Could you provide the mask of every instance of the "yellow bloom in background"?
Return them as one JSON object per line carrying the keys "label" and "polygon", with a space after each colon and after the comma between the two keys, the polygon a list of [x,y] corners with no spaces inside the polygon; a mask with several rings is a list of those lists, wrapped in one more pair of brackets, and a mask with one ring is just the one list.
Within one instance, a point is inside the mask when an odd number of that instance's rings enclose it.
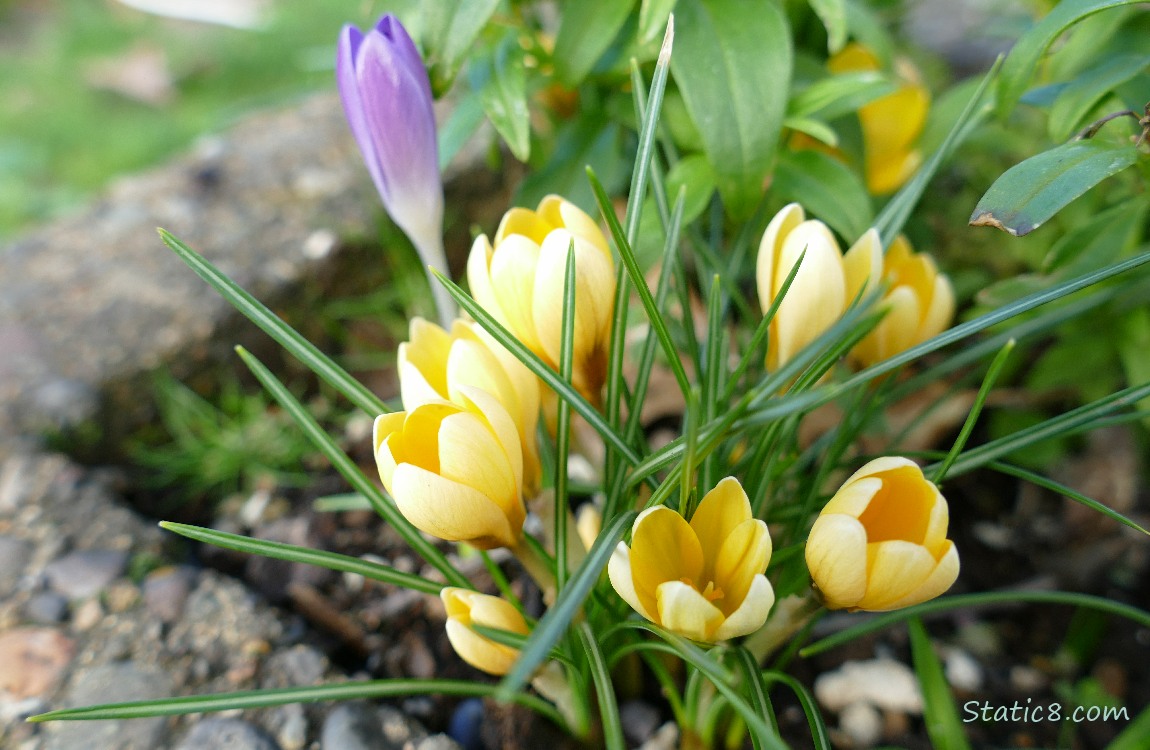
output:
{"label": "yellow bloom in background", "polygon": [[515,421],[497,399],[479,388],[459,386],[460,403],[429,402],[410,411],[381,415],[375,421],[373,442],[377,466],[383,483],[395,501],[400,512],[418,529],[444,540],[466,542],[479,549],[518,546],[526,513],[522,497],[522,453]]}
{"label": "yellow bloom in background", "polygon": [[461,403],[460,386],[480,388],[498,399],[515,421],[522,449],[524,491],[529,497],[537,491],[540,479],[540,466],[536,433],[540,404],[539,381],[527,368],[474,322],[456,319],[449,333],[439,326],[417,317],[410,322],[409,341],[400,344],[398,350],[398,368],[403,406],[407,412],[432,401],[449,401]]}
{"label": "yellow bloom in background", "polygon": [[852,360],[865,367],[889,358],[942,332],[950,326],[955,314],[955,295],[948,277],[940,272],[931,256],[914,252],[906,238],[900,235],[892,243],[883,260],[882,277],[889,286],[880,303],[889,311],[873,331],[855,346],[850,355]]}
{"label": "yellow bloom in background", "polygon": [[592,401],[597,401],[605,378],[615,291],[614,261],[605,237],[591,217],[558,195],[544,197],[536,210],[513,208],[504,215],[492,245],[484,235],[475,240],[468,261],[468,280],[473,298],[544,361],[557,370],[560,357],[565,276],[568,251],[574,239],[576,275],[573,381],[575,387]]}
{"label": "yellow bloom in background", "polygon": [[447,615],[446,632],[451,645],[464,661],[476,668],[493,675],[504,675],[509,671],[519,656],[519,650],[496,642],[477,633],[471,628],[473,624],[523,635],[529,634],[529,628],[522,614],[507,601],[501,598],[459,588],[445,587],[440,593]]}
{"label": "yellow bloom in background", "polygon": [[[766,366],[773,372],[837,321],[857,292],[853,280],[878,277],[881,267],[881,249],[876,234],[868,233],[843,256],[830,229],[822,221],[806,219],[804,210],[798,203],[792,203],[780,210],[770,222],[761,241],[757,258],[756,277],[760,304],[764,313],[770,308],[799,257],[803,255],[803,263],[770,325]],[[852,281],[848,286],[847,268]]]}
{"label": "yellow bloom in background", "polygon": [[661,505],[642,512],[634,522],[631,546],[619,543],[608,566],[610,582],[622,598],[643,617],[674,632],[697,641],[716,642],[751,633],[763,625],[775,600],[773,589],[764,574],[772,552],[772,544],[766,524],[752,516],[749,500],[738,481],[728,476],[705,495],[689,524],[678,512]]}
{"label": "yellow bloom in background", "polygon": [[910,606],[939,596],[952,586],[960,570],[956,546],[947,537],[948,505],[934,484],[925,478],[920,468],[907,458],[885,457],[868,462],[847,480],[822,511],[808,537],[805,553],[808,568],[829,609],[884,611]]}
{"label": "yellow bloom in background", "polygon": [[[895,62],[895,73],[899,88],[894,92],[864,105],[858,112],[864,141],[867,188],[873,193],[881,195],[892,192],[908,180],[922,162],[922,153],[915,146],[926,120],[930,100],[929,91],[922,82],[919,72],[908,60],[901,58]],[[881,70],[879,60],[870,50],[858,43],[850,43],[828,61],[828,69],[834,74]]]}

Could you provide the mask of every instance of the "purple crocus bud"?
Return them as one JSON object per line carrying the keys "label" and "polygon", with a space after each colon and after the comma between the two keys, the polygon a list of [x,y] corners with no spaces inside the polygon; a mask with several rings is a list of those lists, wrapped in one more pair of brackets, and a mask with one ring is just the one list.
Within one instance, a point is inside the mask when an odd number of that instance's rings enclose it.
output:
{"label": "purple crocus bud", "polygon": [[[336,70],[339,90],[349,125],[388,214],[414,244],[424,264],[447,273],[442,237],[443,199],[431,89],[426,68],[410,36],[395,16],[386,14],[365,34],[349,24],[343,28],[339,39]],[[455,303],[440,284],[428,275],[441,319],[447,324],[454,315]]]}

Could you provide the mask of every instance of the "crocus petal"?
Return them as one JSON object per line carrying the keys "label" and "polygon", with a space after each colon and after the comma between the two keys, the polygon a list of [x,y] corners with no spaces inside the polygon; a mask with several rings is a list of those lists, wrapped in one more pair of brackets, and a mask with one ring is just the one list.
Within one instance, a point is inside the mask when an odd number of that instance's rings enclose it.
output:
{"label": "crocus petal", "polygon": [[658,611],[656,600],[656,589],[663,581],[685,579],[696,582],[700,577],[704,566],[703,554],[695,533],[679,513],[662,505],[645,511],[636,519],[633,529],[631,551],[632,575],[636,592],[645,609],[652,612]]}
{"label": "crocus petal", "polygon": [[903,597],[887,603],[884,609],[891,610],[914,605],[934,598],[946,592],[956,581],[960,570],[959,557],[953,542],[947,540],[942,557],[926,579],[916,587],[911,590]]}
{"label": "crocus petal", "polygon": [[772,329],[778,334],[770,342],[769,351],[773,356],[769,366],[776,367],[788,360],[833,324],[841,315],[845,306],[845,283],[840,252],[828,228],[819,221],[807,221],[797,227],[786,236],[776,270],[776,286],[780,287],[801,256],[802,264],[779,308]]}
{"label": "crocus petal", "polygon": [[805,549],[805,554],[808,570],[823,596],[827,607],[833,609],[853,606],[865,595],[867,588],[867,550],[866,531],[854,517],[838,514],[828,514],[824,513],[817,518],[809,536]]}
{"label": "crocus petal", "polygon": [[442,420],[439,433],[440,476],[447,480],[463,484],[484,495],[500,507],[504,515],[514,511],[521,502],[509,459],[502,447],[493,437],[479,417],[469,413],[458,413]]}
{"label": "crocus petal", "polygon": [[501,322],[506,326],[526,345],[538,354],[543,354],[533,315],[533,303],[536,269],[539,262],[540,248],[532,241],[518,234],[508,237],[499,243],[497,252],[492,255],[490,274],[492,288],[499,300],[500,309],[505,317]]}
{"label": "crocus petal", "polygon": [[896,539],[869,544],[867,564],[867,592],[856,606],[869,611],[883,611],[923,584],[936,566],[936,562],[927,550],[919,544]]}
{"label": "crocus petal", "polygon": [[548,220],[535,211],[520,207],[514,207],[507,211],[502,218],[495,236],[495,245],[498,246],[511,236],[518,235],[530,240],[537,245],[541,245],[549,233],[560,224]]}
{"label": "crocus petal", "polygon": [[749,518],[734,528],[716,556],[707,562],[712,566],[714,585],[723,591],[725,597],[715,602],[727,615],[740,605],[747,593],[755,576],[765,572],[771,555],[772,543],[766,524],[762,520]]}
{"label": "crocus petal", "polygon": [[923,313],[918,295],[910,287],[900,286],[891,290],[883,301],[887,311],[885,316],[876,330],[880,340],[879,354],[884,359],[906,350],[917,342],[920,325]]}
{"label": "crocus petal", "polygon": [[655,621],[651,611],[646,608],[636,592],[634,583],[630,557],[630,550],[625,543],[620,541],[613,552],[608,564],[608,575],[612,586],[622,599],[644,618]]}
{"label": "crocus petal", "polygon": [[770,308],[776,295],[776,287],[782,284],[776,278],[778,259],[781,252],[783,239],[806,219],[802,206],[794,202],[784,207],[773,217],[766,230],[760,243],[756,264],[756,280],[760,304],[764,313]]}
{"label": "crocus petal", "polygon": [[384,180],[362,102],[355,65],[364,36],[355,26],[345,25],[341,31],[337,47],[336,73],[338,87],[346,118],[374,183],[382,195]]}
{"label": "crocus petal", "polygon": [[826,505],[823,510],[823,514],[845,514],[857,518],[863,514],[873,498],[882,488],[882,480],[873,476],[868,476],[853,480],[848,480]]}
{"label": "crocus petal", "polygon": [[[885,456],[870,460],[845,480],[844,485],[850,484],[861,478],[870,476],[907,467],[918,467],[913,461],[904,457],[890,456]],[[840,512],[836,510],[829,512]]]}
{"label": "crocus petal", "polygon": [[930,302],[920,327],[919,336],[920,341],[925,341],[943,332],[950,324],[954,317],[955,311],[955,298],[953,288],[948,278],[943,275],[938,275],[934,279],[930,297]]}
{"label": "crocus petal", "polygon": [[774,589],[763,574],[754,576],[747,592],[738,608],[727,617],[713,634],[713,641],[722,641],[752,633],[764,625],[775,602]]}
{"label": "crocus petal", "polygon": [[489,674],[499,676],[508,674],[521,653],[516,649],[497,643],[480,635],[459,621],[449,619],[446,624],[446,634],[454,650],[466,662],[476,668]]}
{"label": "crocus petal", "polygon": [[512,476],[518,489],[522,487],[522,454],[519,435],[514,421],[499,400],[487,392],[470,386],[459,386],[460,401],[470,410],[481,415],[494,435],[511,468]]}
{"label": "crocus petal", "polygon": [[753,516],[749,500],[740,483],[734,477],[727,477],[722,480],[703,497],[690,521],[690,525],[697,536],[704,556],[708,560],[716,560],[725,541],[737,526]]}
{"label": "crocus petal", "polygon": [[659,585],[655,593],[660,624],[670,630],[691,639],[699,641],[710,641],[713,633],[724,619],[721,611],[710,602],[694,587],[679,580],[669,580]]}
{"label": "crocus petal", "polygon": [[476,490],[410,464],[401,464],[394,470],[391,493],[401,513],[417,528],[441,539],[466,542],[481,549],[490,549],[501,546],[513,547],[518,540],[519,529],[512,529],[506,514],[494,501]]}
{"label": "crocus petal", "polygon": [[881,279],[883,270],[883,254],[881,240],[876,228],[869,228],[843,256],[843,266],[846,283],[846,300],[848,304],[861,295],[873,291]]}

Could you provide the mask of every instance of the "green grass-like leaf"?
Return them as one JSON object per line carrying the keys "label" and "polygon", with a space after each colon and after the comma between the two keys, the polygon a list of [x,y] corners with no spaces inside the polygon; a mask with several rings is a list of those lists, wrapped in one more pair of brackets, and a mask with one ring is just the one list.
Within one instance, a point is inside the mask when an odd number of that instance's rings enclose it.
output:
{"label": "green grass-like leaf", "polygon": [[610,673],[595,634],[588,623],[582,622],[577,629],[583,648],[591,668],[591,674],[597,696],[603,730],[604,747],[608,750],[624,750],[626,746],[619,711],[619,706],[612,682]]}
{"label": "green grass-like leaf", "polygon": [[310,369],[319,377],[337,390],[368,415],[373,416],[391,411],[384,402],[283,321],[268,308],[195,251],[164,229],[158,229],[161,239],[171,249],[200,277],[219,292],[226,300]]}
{"label": "green grass-like leaf", "polygon": [[159,524],[164,529],[182,536],[219,547],[276,559],[307,564],[338,571],[357,574],[375,580],[438,596],[444,585],[417,575],[400,571],[391,567],[346,555],[283,543],[256,539],[197,526],[164,521]]}
{"label": "green grass-like leaf", "polygon": [[1023,480],[1068,498],[1144,534],[1150,535],[1150,531],[1122,514],[1093,499],[1049,478],[1023,468],[1015,466],[1003,462],[995,461],[989,464],[988,468]]}
{"label": "green grass-like leaf", "polygon": [[993,360],[985,376],[968,415],[951,449],[932,478],[934,484],[939,485],[962,451],[971,434],[981,412],[999,375],[1015,345],[1014,338],[1008,340]]}
{"label": "green grass-like leaf", "polygon": [[333,439],[275,376],[255,357],[241,347],[236,347],[239,356],[268,391],[294,419],[304,432],[329,460],[333,466],[354,488],[368,500],[374,510],[395,529],[417,554],[443,574],[451,585],[469,589],[474,587],[447,559],[442,552],[424,538],[399,511],[392,501],[383,494],[380,489],[361,472],[358,467],[340,448]]}
{"label": "green grass-like leaf", "polygon": [[[556,588],[562,591],[568,575],[567,562],[568,479],[568,463],[570,448],[570,404],[562,399],[557,406],[557,442],[554,493],[554,535],[556,566],[555,570]],[[560,361],[560,377],[569,384],[572,380],[573,364],[573,348],[576,302],[576,256],[573,238],[568,250],[565,272]]]}
{"label": "green grass-like leaf", "polygon": [[793,677],[782,672],[767,670],[762,673],[763,680],[782,683],[792,690],[798,700],[806,716],[816,750],[832,750],[829,734],[824,720],[813,696],[803,684]]}
{"label": "green grass-like leaf", "polygon": [[[375,699],[425,694],[433,694],[472,697],[492,696],[496,689],[495,685],[463,680],[431,679],[390,679],[340,683],[317,686],[223,693],[212,695],[181,697],[98,705],[53,711],[29,717],[28,721],[33,722],[115,719],[126,719],[260,708],[297,703],[309,703],[338,700]],[[566,725],[554,706],[534,695],[520,692],[507,695],[505,699],[525,706],[546,717],[560,727]]]}
{"label": "green grass-like leaf", "polygon": [[933,747],[937,750],[970,750],[952,693],[939,660],[935,654],[929,637],[920,619],[914,616],[908,623],[913,661],[923,697],[925,726]]}

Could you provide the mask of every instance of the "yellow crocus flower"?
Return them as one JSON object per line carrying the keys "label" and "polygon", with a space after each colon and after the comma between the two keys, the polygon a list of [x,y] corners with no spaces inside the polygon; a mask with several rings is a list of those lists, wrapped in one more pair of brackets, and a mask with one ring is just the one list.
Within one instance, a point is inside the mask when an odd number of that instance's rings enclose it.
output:
{"label": "yellow crocus flower", "polygon": [[484,390],[499,400],[516,422],[522,449],[524,494],[531,496],[537,491],[540,479],[540,464],[536,435],[540,404],[539,381],[527,368],[473,321],[455,320],[449,333],[439,326],[420,318],[413,318],[410,324],[409,341],[400,344],[398,350],[398,370],[402,402],[405,410],[410,411],[420,405],[434,401],[461,402],[460,386],[470,386]]}
{"label": "yellow crocus flower", "polygon": [[826,505],[811,529],[805,549],[806,563],[828,609],[887,611],[910,606],[939,596],[952,586],[959,572],[959,557],[954,543],[947,538],[948,505],[934,484],[926,479],[918,466],[904,457],[882,457],[869,462],[852,475]]}
{"label": "yellow crocus flower", "polygon": [[619,543],[608,566],[610,582],[622,598],[643,617],[674,632],[697,641],[716,642],[751,633],[763,625],[775,600],[773,589],[764,574],[773,548],[766,524],[753,518],[749,501],[739,482],[731,476],[720,481],[702,500],[689,523],[679,513],[662,505],[641,512],[633,526],[631,546]]}
{"label": "yellow crocus flower", "polygon": [[[914,252],[906,238],[900,235],[892,243],[883,260],[882,276],[888,287],[880,303],[888,311],[876,328],[854,347],[849,358],[861,366],[869,366],[895,355],[940,333],[949,327],[955,314],[955,295],[948,277],[939,272],[931,255]],[[854,283],[858,283],[860,271],[856,271]]]}
{"label": "yellow crocus flower", "polygon": [[[867,187],[870,192],[879,195],[891,193],[908,180],[922,162],[922,152],[914,147],[926,121],[930,100],[929,91],[922,82],[919,72],[908,60],[901,58],[895,62],[895,73],[899,86],[897,90],[864,105],[858,112],[864,143]],[[828,68],[833,73],[876,71],[881,67],[878,58],[864,46],[854,41],[828,60]]]}
{"label": "yellow crocus flower", "polygon": [[471,292],[477,302],[550,366],[557,370],[561,349],[564,285],[568,250],[574,241],[576,272],[573,383],[589,399],[596,402],[605,379],[615,291],[614,261],[606,239],[594,220],[575,205],[553,194],[543,199],[536,210],[513,208],[504,215],[492,244],[482,235],[475,240],[469,257],[467,273]]}
{"label": "yellow crocus flower", "polygon": [[382,415],[374,421],[374,452],[381,479],[402,514],[419,530],[448,541],[463,541],[481,549],[518,546],[526,513],[521,493],[523,480],[522,453],[515,421],[499,401],[484,390],[468,386],[458,386],[460,403],[436,401],[423,404],[410,411]]}
{"label": "yellow crocus flower", "polygon": [[806,219],[804,210],[798,203],[792,203],[780,210],[770,222],[761,241],[757,258],[756,276],[760,305],[766,313],[801,255],[804,260],[770,324],[766,367],[773,372],[836,322],[862,286],[856,286],[855,279],[877,278],[881,269],[881,249],[876,234],[868,233],[843,256],[830,229],[822,221]]}
{"label": "yellow crocus flower", "polygon": [[452,646],[462,659],[473,667],[493,675],[504,675],[509,671],[519,656],[520,651],[480,635],[471,628],[473,624],[527,636],[529,628],[522,614],[507,601],[501,598],[460,588],[446,587],[440,593],[447,615],[446,632]]}

